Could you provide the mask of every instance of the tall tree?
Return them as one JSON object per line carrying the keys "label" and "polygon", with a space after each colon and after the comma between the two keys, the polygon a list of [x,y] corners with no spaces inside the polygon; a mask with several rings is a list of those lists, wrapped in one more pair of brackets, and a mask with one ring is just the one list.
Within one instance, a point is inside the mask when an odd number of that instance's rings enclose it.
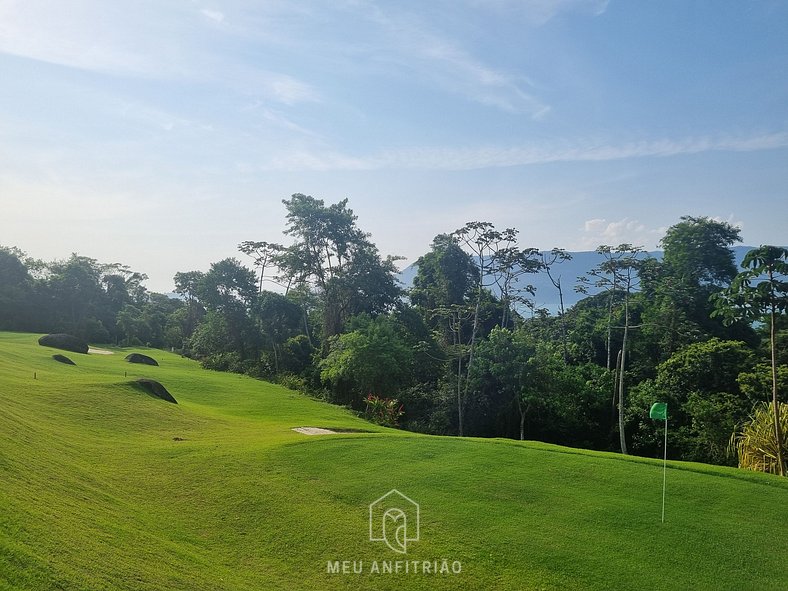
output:
{"label": "tall tree", "polygon": [[568,363],[567,333],[563,292],[561,281],[561,275],[556,273],[555,266],[572,259],[572,255],[561,248],[553,248],[549,253],[545,252],[541,252],[541,267],[546,273],[550,281],[557,290],[559,297],[559,307],[558,314],[560,325],[561,335],[562,351],[565,363]]}
{"label": "tall tree", "polygon": [[704,217],[683,216],[680,222],[670,227],[660,243],[665,252],[661,262],[651,261],[648,269],[644,269],[644,289],[651,303],[647,310],[648,331],[654,334],[659,343],[664,359],[682,346],[714,336],[722,338],[747,338],[737,327],[726,329],[717,321],[709,319],[712,309],[709,298],[713,294],[728,286],[737,274],[734,257],[731,246],[740,240],[740,230],[728,223]]}
{"label": "tall tree", "polygon": [[[514,305],[520,304],[532,309],[533,305],[532,297],[536,294],[533,285],[521,283],[527,274],[537,273],[543,266],[541,255],[538,249],[534,248],[521,249],[516,244],[508,244],[494,253],[490,270],[500,294],[502,311],[501,316],[500,326],[507,329],[512,322]],[[516,236],[517,230],[507,230]]]}
{"label": "tall tree", "polygon": [[[254,328],[249,315],[249,309],[256,295],[256,283],[254,274],[236,259],[229,258],[212,264],[208,272],[200,277],[195,287],[200,301],[216,319],[211,326],[218,331],[222,330],[226,332],[226,341],[232,349],[239,354],[241,359],[245,359],[257,349],[258,335]],[[203,333],[209,327],[203,327]]]}
{"label": "tall tree", "polygon": [[766,245],[749,251],[742,262],[742,266],[745,270],[737,275],[730,287],[715,296],[714,300],[716,308],[714,314],[723,317],[728,324],[739,317],[754,320],[768,318],[770,329],[770,351],[772,374],[772,399],[778,471],[781,476],[785,476],[786,470],[785,459],[783,455],[783,436],[780,419],[780,405],[778,401],[778,386],[776,348],[776,338],[777,316],[785,313],[788,308],[788,249]]}
{"label": "tall tree", "polygon": [[31,330],[34,316],[43,316],[45,311],[40,310],[35,314],[31,302],[33,294],[33,280],[24,262],[25,254],[17,248],[0,247],[0,330]]}
{"label": "tall tree", "polygon": [[604,260],[588,273],[586,277],[579,278],[581,291],[585,290],[589,284],[608,290],[610,294],[610,304],[608,320],[608,369],[610,369],[610,358],[613,311],[613,305],[618,289],[622,293],[623,316],[624,320],[622,342],[617,365],[618,376],[616,392],[616,398],[618,402],[618,422],[621,453],[627,454],[625,431],[625,408],[624,395],[626,367],[630,326],[630,302],[632,294],[640,286],[639,272],[642,262],[639,258],[643,253],[642,247],[622,244],[616,247],[604,245],[598,247],[597,252],[604,256]]}
{"label": "tall tree", "polygon": [[[477,281],[474,291],[473,316],[464,389],[463,397],[467,399],[470,372],[473,368],[474,357],[479,331],[481,306],[487,289],[496,283],[494,272],[496,264],[496,257],[500,251],[513,247],[516,243],[516,230],[510,228],[501,232],[496,230],[492,223],[474,221],[466,223],[463,227],[456,230],[450,235],[469,250],[478,269]],[[460,420],[458,436],[463,436],[463,426]]]}
{"label": "tall tree", "polygon": [[348,199],[326,206],[322,200],[301,194],[295,194],[288,200],[282,200],[288,212],[285,234],[294,238],[294,244],[282,250],[276,258],[276,264],[287,281],[313,286],[317,289],[322,301],[324,348],[330,337],[341,332],[345,321],[351,316],[364,312],[375,314],[391,309],[402,294],[395,278],[395,257],[381,258],[376,247],[356,225],[357,216],[347,207]]}
{"label": "tall tree", "polygon": [[282,245],[260,241],[244,241],[238,245],[239,251],[249,256],[253,259],[255,267],[259,270],[259,274],[258,293],[262,293],[264,289],[265,274],[267,269],[275,265],[276,257],[283,249]]}

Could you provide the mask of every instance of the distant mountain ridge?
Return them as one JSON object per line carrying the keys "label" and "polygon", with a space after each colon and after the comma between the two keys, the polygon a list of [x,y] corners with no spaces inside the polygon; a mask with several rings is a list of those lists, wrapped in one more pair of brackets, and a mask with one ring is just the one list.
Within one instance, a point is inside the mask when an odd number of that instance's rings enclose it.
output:
{"label": "distant mountain ridge", "polygon": [[[583,276],[594,267],[604,260],[603,256],[593,251],[581,251],[573,252],[567,251],[573,258],[554,267],[554,276],[561,279],[565,309],[571,307],[586,296],[575,291],[578,277]],[[558,292],[544,272],[524,276],[522,283],[533,285],[536,289],[535,303],[538,308],[545,308],[554,314],[559,308],[559,301]],[[405,287],[411,287],[418,269],[417,263],[413,263],[401,271],[398,277]],[[737,246],[732,248],[738,269],[746,253],[757,247],[749,246]],[[647,256],[661,260],[664,251],[649,251]],[[595,293],[592,289],[589,293]]]}

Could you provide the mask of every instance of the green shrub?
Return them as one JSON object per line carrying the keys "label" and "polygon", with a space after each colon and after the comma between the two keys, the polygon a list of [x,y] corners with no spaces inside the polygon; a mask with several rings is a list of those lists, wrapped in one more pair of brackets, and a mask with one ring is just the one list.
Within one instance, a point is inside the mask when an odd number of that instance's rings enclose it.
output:
{"label": "green shrub", "polygon": [[404,413],[404,409],[397,399],[389,398],[382,398],[370,393],[364,400],[366,405],[365,416],[374,423],[385,426],[394,427],[398,427],[398,420]]}
{"label": "green shrub", "polygon": [[[772,403],[764,402],[756,406],[749,422],[744,425],[740,431],[734,433],[731,439],[731,448],[737,456],[739,468],[775,474],[779,474],[777,459],[777,444],[774,426],[774,415]],[[779,403],[780,411],[780,423],[784,436],[788,431],[788,403]],[[788,457],[788,446],[783,438],[783,457]]]}

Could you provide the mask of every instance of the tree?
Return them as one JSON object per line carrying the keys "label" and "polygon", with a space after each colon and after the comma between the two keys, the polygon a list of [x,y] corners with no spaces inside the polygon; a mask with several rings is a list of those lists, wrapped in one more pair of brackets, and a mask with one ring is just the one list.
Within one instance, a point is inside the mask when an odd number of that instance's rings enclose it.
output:
{"label": "tree", "polygon": [[44,311],[39,310],[37,315],[34,311],[31,300],[33,295],[33,280],[24,261],[25,255],[20,249],[0,247],[0,330],[30,330],[35,327],[32,321],[35,316],[42,316]]}
{"label": "tree", "polygon": [[618,403],[618,421],[621,453],[626,454],[624,389],[630,321],[630,298],[633,291],[639,287],[639,271],[642,262],[639,258],[643,251],[641,247],[624,244],[614,247],[603,245],[599,246],[596,251],[606,259],[589,272],[587,277],[580,277],[579,291],[584,291],[587,285],[593,282],[594,286],[604,288],[609,291],[609,303],[607,349],[607,366],[609,371],[611,364],[611,344],[613,303],[619,288],[623,296],[624,320],[622,344],[617,365],[618,377],[616,396]]}
{"label": "tree", "polygon": [[252,257],[255,267],[259,269],[260,273],[258,288],[258,292],[262,294],[264,287],[265,273],[267,268],[275,265],[276,257],[283,249],[282,245],[260,241],[245,241],[238,245],[239,251]]}
{"label": "tree", "polygon": [[186,305],[185,309],[178,315],[183,317],[175,319],[177,323],[172,326],[173,330],[180,332],[182,340],[178,346],[185,349],[187,342],[192,336],[198,325],[205,313],[204,307],[199,303],[198,296],[198,287],[204,275],[201,271],[191,271],[189,272],[179,272],[174,275],[175,292],[185,299]]}
{"label": "tree", "polygon": [[544,252],[540,254],[541,258],[541,267],[546,273],[550,281],[557,290],[559,295],[559,309],[558,314],[560,325],[562,349],[564,360],[567,364],[569,359],[567,343],[567,334],[563,292],[561,282],[561,276],[554,273],[554,266],[572,259],[571,254],[560,248],[554,248],[548,253]]}
{"label": "tree", "polygon": [[212,339],[203,338],[201,343],[219,342],[215,334],[225,330],[226,344],[219,349],[226,352],[233,351],[239,354],[241,360],[256,356],[258,349],[259,334],[249,316],[248,311],[256,295],[255,275],[234,258],[229,258],[212,264],[208,272],[199,277],[194,288],[200,301],[214,317],[221,316],[221,321],[214,318],[211,325]]}
{"label": "tree", "polygon": [[[514,305],[521,304],[531,309],[534,305],[532,299],[535,293],[535,288],[529,284],[522,285],[521,281],[526,274],[536,273],[544,267],[539,250],[535,248],[521,249],[513,244],[509,244],[504,247],[500,248],[494,253],[491,266],[491,272],[500,293],[502,312],[500,326],[506,328],[512,323],[513,309]],[[516,230],[508,230],[516,235]]]}
{"label": "tree", "polygon": [[284,295],[269,291],[262,291],[258,296],[252,306],[252,314],[270,344],[274,362],[274,369],[278,374],[280,367],[279,361],[281,345],[289,338],[296,335],[300,329],[302,313],[299,305]]}
{"label": "tree", "polygon": [[778,472],[783,477],[786,473],[785,459],[783,455],[783,436],[780,418],[780,405],[778,399],[778,379],[776,347],[777,316],[785,313],[788,308],[788,249],[774,246],[764,245],[749,251],[742,261],[742,266],[745,270],[737,275],[730,287],[714,297],[715,315],[723,317],[726,324],[738,319],[759,320],[767,316],[770,328],[770,345],[772,376],[772,401]]}
{"label": "tree", "polygon": [[474,290],[472,324],[466,369],[465,386],[462,395],[458,401],[458,410],[460,417],[458,435],[463,436],[463,424],[461,416],[462,399],[467,398],[470,374],[473,368],[475,350],[479,334],[482,303],[489,288],[501,280],[503,274],[512,271],[507,265],[515,265],[520,258],[515,253],[517,229],[509,228],[503,231],[497,231],[492,223],[473,221],[452,232],[451,236],[470,251],[474,262],[478,270],[476,285]]}
{"label": "tree", "polygon": [[671,429],[669,433],[669,452],[685,460],[718,463],[728,463],[727,451],[729,439],[735,427],[745,420],[754,402],[753,389],[742,387],[741,376],[753,370],[754,358],[749,346],[740,341],[727,341],[713,337],[707,341],[691,344],[679,350],[657,367],[656,378],[645,380],[633,388],[627,413],[629,427],[632,432],[633,448],[640,453],[656,453],[662,446],[661,433],[654,430],[653,424],[648,418],[648,409],[654,401],[665,401],[671,410]]}
{"label": "tree", "polygon": [[730,247],[740,240],[740,230],[726,222],[717,221],[706,217],[683,216],[680,222],[670,227],[660,243],[664,251],[662,262],[652,260],[643,272],[644,288],[650,302],[646,312],[648,326],[646,332],[653,334],[665,359],[682,346],[714,336],[726,339],[753,341],[738,325],[726,330],[718,321],[711,319],[712,306],[709,299],[711,295],[728,286],[736,275],[734,254]]}
{"label": "tree", "polygon": [[105,293],[102,287],[102,267],[96,259],[73,254],[65,261],[54,262],[49,265],[49,275],[46,282],[46,287],[55,319],[55,329],[71,333],[90,341],[106,342],[110,335],[98,317],[105,300]]}
{"label": "tree", "polygon": [[385,397],[392,397],[402,387],[410,372],[411,352],[397,333],[390,318],[383,316],[372,318],[363,316],[356,320],[359,325],[357,329],[332,337],[328,355],[320,361],[321,379],[332,387],[335,400],[344,403],[359,404],[364,396],[370,394]]}
{"label": "tree", "polygon": [[323,201],[303,194],[295,194],[288,200],[283,200],[287,213],[288,225],[284,233],[293,238],[295,243],[280,252],[274,261],[288,283],[307,284],[319,290],[322,306],[324,347],[329,338],[341,332],[347,319],[354,315],[362,313],[378,314],[390,310],[400,298],[401,291],[395,279],[397,257],[381,258],[376,247],[356,225],[356,216],[347,206],[347,199],[326,207]]}
{"label": "tree", "polygon": [[456,239],[446,234],[441,234],[434,238],[428,253],[420,257],[416,262],[417,272],[413,281],[413,286],[408,294],[412,304],[423,310],[427,319],[433,311],[455,305],[466,305],[478,280],[479,270],[470,257],[459,245]]}
{"label": "tree", "polygon": [[[564,362],[558,349],[536,338],[525,327],[511,330],[495,327],[488,338],[480,342],[477,351],[477,363],[472,374],[472,395],[469,401],[475,407],[468,428],[473,434],[538,439],[569,445],[606,447],[607,431],[603,424],[604,389],[610,385],[605,380],[610,374],[598,366],[591,364],[571,366]],[[510,420],[513,407],[516,412],[517,424]]]}

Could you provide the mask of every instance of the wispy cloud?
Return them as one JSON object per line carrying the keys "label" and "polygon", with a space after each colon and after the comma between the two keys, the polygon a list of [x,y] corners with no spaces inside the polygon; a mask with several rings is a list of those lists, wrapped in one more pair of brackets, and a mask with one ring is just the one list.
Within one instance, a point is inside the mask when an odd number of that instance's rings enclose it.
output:
{"label": "wispy cloud", "polygon": [[580,162],[609,161],[649,157],[665,157],[712,152],[748,152],[788,147],[788,131],[768,134],[739,137],[710,137],[646,141],[615,144],[586,141],[567,141],[560,143],[510,147],[488,146],[473,148],[435,147],[418,147],[386,151],[369,157],[333,154],[327,160],[315,154],[308,157],[301,151],[291,159],[285,155],[278,156],[277,160],[266,165],[274,168],[295,169],[309,162],[320,162],[319,170],[325,170],[329,163],[352,170],[399,169],[468,170],[531,165],[558,162]]}
{"label": "wispy cloud", "polygon": [[535,25],[543,25],[561,13],[574,12],[587,13],[597,16],[605,12],[609,4],[609,0],[466,0],[473,6],[496,10],[519,15]]}
{"label": "wispy cloud", "polygon": [[533,118],[542,118],[549,110],[549,106],[523,87],[523,76],[513,76],[501,70],[488,65],[465,49],[456,41],[437,30],[423,19],[402,11],[396,11],[390,6],[383,8],[371,2],[353,2],[353,9],[380,28],[385,37],[377,49],[383,54],[388,54],[391,61],[398,62],[404,67],[421,73],[423,79],[452,92],[463,95],[473,101],[509,112],[530,114]]}
{"label": "wispy cloud", "polygon": [[201,14],[207,18],[217,23],[222,23],[225,19],[225,14],[218,10],[204,8],[200,10]]}

